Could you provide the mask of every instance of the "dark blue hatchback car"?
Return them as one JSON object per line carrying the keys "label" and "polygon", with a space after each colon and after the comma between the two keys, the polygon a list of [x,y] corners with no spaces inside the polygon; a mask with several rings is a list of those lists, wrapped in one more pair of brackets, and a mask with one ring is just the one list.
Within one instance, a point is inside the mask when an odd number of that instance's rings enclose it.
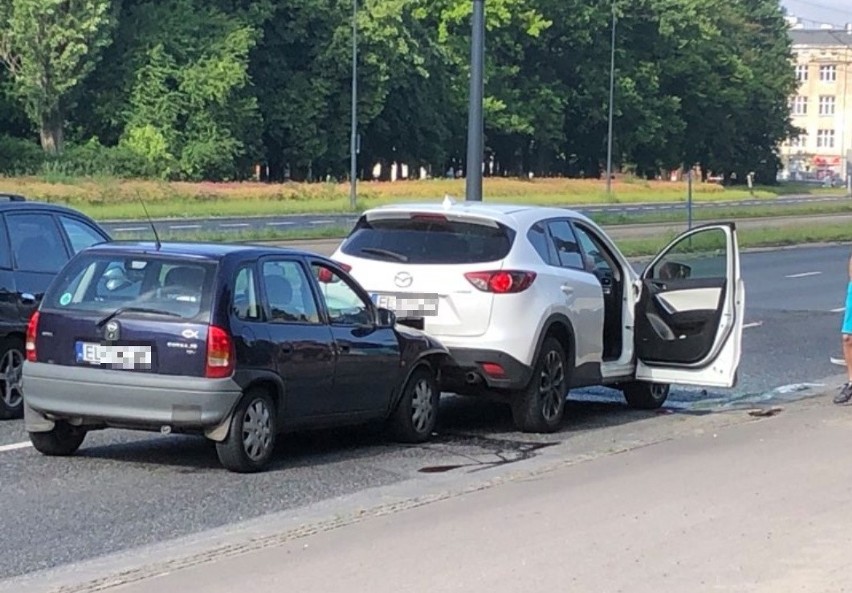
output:
{"label": "dark blue hatchback car", "polygon": [[216,442],[220,462],[230,470],[244,472],[261,470],[269,462],[277,436],[282,430],[359,423],[384,418],[398,439],[414,443],[428,439],[436,424],[439,394],[438,373],[448,353],[440,343],[419,331],[395,325],[392,312],[376,308],[364,290],[336,263],[317,254],[280,248],[211,244],[111,243],[90,247],[74,257],[55,278],[28,327],[23,375],[25,425],[35,449],[46,455],[71,455],[81,446],[87,431],[108,427],[201,434]]}

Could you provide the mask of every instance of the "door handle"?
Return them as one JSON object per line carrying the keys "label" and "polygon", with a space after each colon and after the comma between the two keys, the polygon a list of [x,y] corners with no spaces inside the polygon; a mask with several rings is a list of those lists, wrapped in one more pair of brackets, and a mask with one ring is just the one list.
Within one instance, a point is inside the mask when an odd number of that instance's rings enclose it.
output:
{"label": "door handle", "polygon": [[350,344],[346,343],[340,343],[342,344],[338,344],[339,349],[341,353],[349,353],[351,349],[351,348]]}
{"label": "door handle", "polygon": [[656,288],[660,290],[666,290],[667,286],[665,282],[659,281],[652,281],[652,285]]}
{"label": "door handle", "polygon": [[572,295],[574,292],[574,287],[568,284],[564,284],[561,286],[561,290],[567,295]]}
{"label": "door handle", "polygon": [[281,345],[280,350],[281,354],[283,354],[288,355],[293,353],[293,346],[289,343]]}

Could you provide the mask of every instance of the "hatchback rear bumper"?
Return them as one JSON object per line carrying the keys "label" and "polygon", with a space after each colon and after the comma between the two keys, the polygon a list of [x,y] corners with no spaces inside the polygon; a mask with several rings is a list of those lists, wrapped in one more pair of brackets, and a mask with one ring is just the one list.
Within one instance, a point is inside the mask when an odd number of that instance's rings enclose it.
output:
{"label": "hatchback rear bumper", "polygon": [[101,425],[154,430],[165,426],[179,430],[201,430],[211,428],[221,423],[230,413],[240,399],[241,389],[232,379],[210,379],[199,377],[160,375],[40,363],[25,362],[23,369],[23,387],[25,402],[25,427],[30,433],[52,430],[54,420],[67,420],[74,424]]}
{"label": "hatchback rear bumper", "polygon": [[478,388],[485,387],[493,389],[514,390],[522,389],[528,385],[532,372],[530,367],[504,352],[484,349],[462,348],[451,348],[450,353],[451,360],[446,367],[442,368],[442,388],[451,392],[465,393]]}

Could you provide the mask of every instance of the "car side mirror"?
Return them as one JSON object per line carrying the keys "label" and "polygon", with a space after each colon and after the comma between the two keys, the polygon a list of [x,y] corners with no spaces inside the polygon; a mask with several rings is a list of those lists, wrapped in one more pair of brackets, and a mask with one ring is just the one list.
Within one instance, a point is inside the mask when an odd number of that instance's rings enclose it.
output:
{"label": "car side mirror", "polygon": [[396,323],[396,316],[394,312],[388,309],[383,308],[379,308],[377,313],[378,321],[378,325],[381,327],[388,327],[392,328]]}

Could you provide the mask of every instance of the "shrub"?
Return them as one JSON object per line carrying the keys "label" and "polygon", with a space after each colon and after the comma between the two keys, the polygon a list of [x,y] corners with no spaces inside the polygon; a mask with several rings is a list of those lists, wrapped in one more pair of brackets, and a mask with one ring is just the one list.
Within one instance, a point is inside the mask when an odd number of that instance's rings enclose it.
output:
{"label": "shrub", "polygon": [[0,135],[0,174],[8,176],[23,175],[33,175],[40,171],[46,156],[42,149],[37,143],[23,139],[4,135]]}

